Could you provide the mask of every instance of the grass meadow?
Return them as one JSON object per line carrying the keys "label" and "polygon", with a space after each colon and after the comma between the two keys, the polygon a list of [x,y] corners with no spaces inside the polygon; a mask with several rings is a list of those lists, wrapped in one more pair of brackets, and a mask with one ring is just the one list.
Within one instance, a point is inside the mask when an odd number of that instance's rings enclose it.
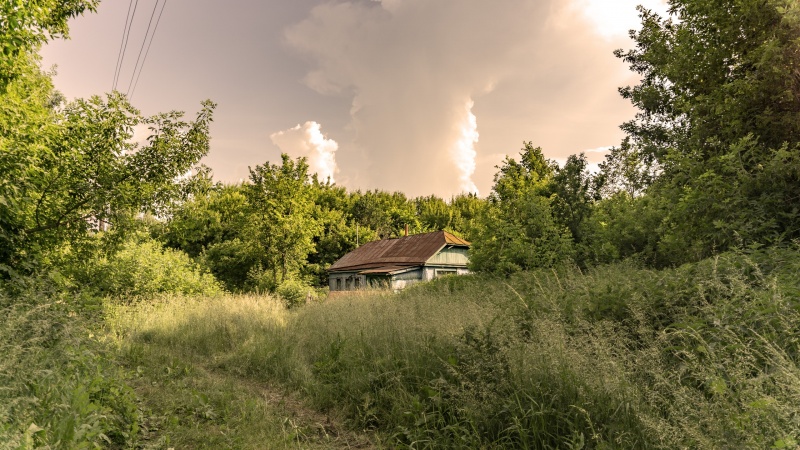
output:
{"label": "grass meadow", "polygon": [[797,365],[800,342],[800,254],[795,250],[773,250],[751,255],[733,253],[671,270],[645,270],[629,262],[583,271],[576,268],[522,273],[507,279],[472,276],[444,278],[397,294],[376,292],[313,303],[289,311],[269,297],[235,296],[204,298],[171,297],[155,301],[106,304],[104,340],[130,372],[130,383],[143,405],[140,446],[173,446],[177,448],[263,448],[266,441],[274,448],[664,448],[797,448],[800,437],[800,370]]}

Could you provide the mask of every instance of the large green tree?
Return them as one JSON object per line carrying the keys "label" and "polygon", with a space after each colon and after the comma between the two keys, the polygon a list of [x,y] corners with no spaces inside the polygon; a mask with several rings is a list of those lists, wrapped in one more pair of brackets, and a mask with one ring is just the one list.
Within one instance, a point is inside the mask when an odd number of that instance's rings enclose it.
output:
{"label": "large green tree", "polygon": [[250,169],[250,184],[245,185],[245,194],[253,211],[249,232],[252,244],[258,246],[259,251],[263,251],[262,267],[252,275],[260,279],[259,283],[265,288],[274,289],[289,278],[297,276],[309,253],[314,251],[314,237],[320,233],[320,223],[314,216],[313,190],[308,175],[308,165],[304,158],[292,159],[286,154],[282,154],[281,165],[267,163]]}
{"label": "large green tree", "polygon": [[356,198],[359,194],[351,194],[343,187],[335,185],[328,180],[321,183],[315,175],[311,179],[313,201],[315,205],[313,216],[314,220],[320,225],[318,234],[313,237],[314,251],[309,254],[306,263],[301,272],[306,277],[319,286],[328,286],[327,270],[333,263],[347,253],[355,249],[361,244],[378,239],[377,235],[371,228],[357,222],[352,213]]}
{"label": "large green tree", "polygon": [[598,200],[602,179],[593,177],[588,169],[588,158],[582,153],[578,155],[570,155],[563,167],[557,167],[550,183],[551,201],[554,216],[557,222],[569,229],[575,241],[580,243],[583,239],[582,226],[587,218],[591,215],[593,203]]}
{"label": "large green tree", "polygon": [[238,185],[217,185],[204,192],[199,192],[172,208],[170,217],[160,235],[163,242],[169,247],[182,250],[192,257],[198,257],[211,246],[230,240],[243,237],[249,219],[247,198],[244,193],[244,186]]}
{"label": "large green tree", "polygon": [[572,258],[574,253],[572,238],[568,228],[557,221],[553,214],[551,196],[557,165],[544,157],[542,150],[526,141],[520,155],[520,161],[507,157],[495,176],[493,190],[489,197],[489,205],[482,213],[473,233],[472,247],[470,251],[471,266],[474,270],[505,274],[537,267],[550,267]]}
{"label": "large green tree", "polygon": [[635,50],[615,52],[643,79],[639,85],[620,89],[621,94],[640,109],[635,119],[622,125],[648,155],[659,160],[669,169],[671,152],[689,153],[701,160],[728,153],[730,146],[750,134],[766,149],[778,149],[785,143],[796,143],[800,137],[800,29],[797,1],[789,0],[669,0],[670,16],[665,19],[650,11],[640,8],[643,28],[632,35],[637,44]]}
{"label": "large green tree", "polygon": [[366,226],[375,231],[381,239],[401,237],[407,225],[412,232],[420,232],[421,230],[415,204],[407,198],[405,194],[398,192],[391,193],[384,191],[374,190],[365,192],[357,191],[352,194],[352,205],[351,214],[358,223]]}
{"label": "large green tree", "polygon": [[489,206],[489,202],[487,199],[478,197],[476,193],[463,193],[453,197],[449,204],[450,209],[452,212],[452,219],[449,231],[462,236],[468,240],[473,239],[479,219]]}
{"label": "large green tree", "polygon": [[437,231],[451,228],[454,220],[454,210],[442,199],[433,195],[415,198],[414,202],[421,229],[427,231]]}
{"label": "large green tree", "polygon": [[658,258],[662,263],[671,264],[704,257],[735,244],[759,244],[779,242],[800,237],[800,209],[796,205],[800,196],[800,4],[792,0],[670,0],[670,17],[664,18],[642,8],[642,30],[632,34],[637,46],[628,52],[617,52],[642,79],[640,84],[619,90],[640,110],[635,119],[622,126],[630,137],[628,145],[638,153],[639,162],[658,169],[658,176],[648,193],[663,199],[653,203],[663,205],[664,218],[653,232],[659,236]]}
{"label": "large green tree", "polygon": [[[175,192],[176,180],[208,152],[208,130],[214,104],[205,101],[194,122],[183,121],[181,113],[175,112],[145,118],[118,93],[77,100],[64,104],[63,99],[54,89],[49,75],[39,69],[37,52],[42,41],[67,34],[67,19],[95,7],[96,2],[71,0],[42,0],[26,2],[14,0],[0,4],[0,185],[0,272],[7,273],[27,268],[49,250],[65,242],[77,242],[86,236],[89,229],[168,203]],[[141,145],[133,141],[133,130],[136,125],[147,125],[151,135]]]}

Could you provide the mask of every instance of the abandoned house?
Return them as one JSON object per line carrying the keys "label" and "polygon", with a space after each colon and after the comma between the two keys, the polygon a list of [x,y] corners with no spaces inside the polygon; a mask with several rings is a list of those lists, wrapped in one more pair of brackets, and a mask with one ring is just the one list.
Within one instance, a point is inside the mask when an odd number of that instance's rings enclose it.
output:
{"label": "abandoned house", "polygon": [[469,272],[467,268],[468,258],[467,253],[470,243],[445,231],[433,232],[370,242],[363,245],[342,257],[329,268],[329,283],[330,291],[347,291],[368,288],[386,288],[398,290],[421,281],[427,281],[440,276],[456,274],[461,275]]}

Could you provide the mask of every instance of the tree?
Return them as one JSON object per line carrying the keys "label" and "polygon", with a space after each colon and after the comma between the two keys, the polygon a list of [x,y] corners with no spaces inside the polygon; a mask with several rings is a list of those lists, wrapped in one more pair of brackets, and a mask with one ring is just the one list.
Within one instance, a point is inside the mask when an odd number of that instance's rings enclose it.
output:
{"label": "tree", "polygon": [[357,225],[347,212],[339,209],[330,209],[317,205],[313,217],[320,223],[320,233],[314,237],[314,251],[308,255],[307,262],[302,273],[310,275],[318,286],[328,286],[327,270],[333,263],[347,253],[355,249],[362,244],[378,239],[377,234],[369,228]]}
{"label": "tree", "polygon": [[192,257],[197,258],[212,245],[237,238],[242,238],[249,219],[248,214],[249,204],[242,185],[218,185],[203,192],[199,192],[174,207],[161,237],[166,246],[182,250]]}
{"label": "tree", "polygon": [[[52,38],[67,36],[67,19],[96,8],[97,2],[88,0],[13,0],[0,3],[0,272],[8,273],[31,267],[46,252],[64,243],[76,243],[87,236],[87,231],[101,223],[118,221],[145,210],[152,210],[169,202],[175,191],[175,180],[208,152],[208,129],[214,104],[205,101],[195,121],[187,123],[177,111],[145,118],[118,93],[64,104],[62,95],[54,90],[49,74],[40,71],[37,52],[42,43]],[[133,127],[140,124],[148,124],[152,133],[145,145],[132,143]]]}
{"label": "tree", "polygon": [[602,185],[599,189],[603,197],[610,197],[619,192],[624,192],[631,198],[639,197],[645,194],[647,188],[657,179],[660,169],[652,154],[646,154],[633,144],[630,137],[626,137],[619,147],[613,147],[599,166],[602,179]]}
{"label": "tree", "polygon": [[512,158],[506,157],[502,165],[498,167],[499,171],[494,178],[494,184],[489,197],[490,201],[494,203],[507,201],[518,198],[526,193],[531,193],[535,195],[549,196],[550,182],[557,167],[556,163],[545,158],[541,147],[533,147],[532,142],[524,142],[520,155],[520,163]]}
{"label": "tree", "polygon": [[[0,204],[0,244],[5,250],[0,257],[0,264],[18,266],[38,252],[64,242],[77,241],[92,227],[168,203],[175,192],[175,179],[191,168],[208,150],[208,129],[214,104],[205,101],[195,121],[186,123],[178,111],[144,118],[119,94],[74,101],[59,109],[53,109],[49,102],[53,90],[48,76],[33,70],[16,77],[7,87],[0,110]],[[144,145],[132,143],[133,127],[140,124],[149,124],[151,134]]]}
{"label": "tree", "polygon": [[414,203],[408,200],[404,193],[398,192],[391,193],[383,191],[376,190],[363,193],[357,191],[351,195],[354,197],[351,214],[361,226],[366,226],[375,231],[381,239],[403,236],[405,227],[409,226],[410,230],[421,231]]}
{"label": "tree", "polygon": [[417,197],[414,202],[421,229],[425,231],[437,231],[451,228],[454,219],[452,210],[448,204],[442,199],[433,195],[425,197]]}
{"label": "tree", "polygon": [[250,184],[245,186],[245,194],[253,211],[250,233],[253,244],[263,251],[263,269],[260,273],[268,276],[262,283],[265,287],[274,289],[290,277],[298,274],[309,253],[314,251],[313,236],[320,234],[320,223],[313,217],[314,207],[311,187],[308,174],[308,166],[304,157],[293,160],[286,154],[281,154],[282,162],[280,166],[268,163],[250,169]]}
{"label": "tree", "polygon": [[476,193],[466,193],[457,195],[451,199],[450,206],[453,216],[451,228],[447,230],[461,236],[470,241],[475,232],[480,217],[484,214],[489,205],[488,200],[479,198]]}
{"label": "tree", "polygon": [[593,202],[599,199],[600,184],[603,179],[593,177],[588,170],[588,160],[582,152],[580,155],[570,155],[562,168],[557,168],[551,184],[551,198],[553,214],[556,221],[569,229],[575,242],[582,242],[581,226],[591,213]]}
{"label": "tree", "polygon": [[671,17],[665,20],[650,11],[640,9],[643,25],[642,31],[632,34],[638,47],[625,53],[618,49],[616,55],[630,64],[631,69],[642,77],[641,85],[619,89],[621,94],[641,110],[635,119],[622,126],[646,152],[663,162],[670,148],[682,153],[694,152],[702,159],[726,153],[729,146],[750,134],[767,148],[780,148],[785,142],[796,143],[800,135],[800,30],[797,2],[782,0],[670,0]]}
{"label": "tree", "polygon": [[784,241],[800,237],[800,209],[785,206],[796,204],[800,194],[800,3],[786,0],[670,0],[670,18],[665,19],[641,8],[642,30],[632,35],[638,45],[632,51],[615,53],[643,78],[638,86],[622,88],[619,92],[640,110],[635,119],[623,125],[643,165],[654,163],[661,170],[649,192],[671,204],[661,225],[659,251],[674,263],[700,258],[739,243],[756,245]]}
{"label": "tree", "polygon": [[572,259],[574,251],[569,229],[555,221],[551,205],[552,184],[557,165],[544,157],[541,149],[527,142],[522,149],[519,162],[507,156],[495,177],[493,190],[489,197],[489,205],[481,216],[475,229],[470,254],[472,270],[506,274],[538,267],[552,267],[560,262]]}
{"label": "tree", "polygon": [[352,214],[355,195],[349,194],[345,188],[333,184],[329,181],[321,182],[313,175],[312,180],[313,199],[315,206],[313,217],[320,224],[319,233],[313,237],[314,251],[308,255],[307,261],[302,270],[302,274],[312,279],[317,286],[328,286],[327,270],[333,263],[347,253],[355,249],[359,245],[379,238],[373,230],[366,226],[358,224]]}
{"label": "tree", "polygon": [[554,221],[548,198],[528,192],[519,197],[499,204],[490,205],[478,222],[470,251],[470,266],[473,270],[507,275],[514,272],[541,267],[552,267],[562,262],[571,260],[574,255],[571,237],[568,230],[560,226]]}
{"label": "tree", "polygon": [[11,81],[22,74],[27,74],[38,59],[37,53],[41,45],[51,39],[68,37],[68,20],[87,11],[95,11],[98,1],[94,0],[6,0],[0,4],[0,92],[2,92]]}
{"label": "tree", "polygon": [[556,223],[568,230],[575,246],[575,260],[578,264],[583,265],[598,261],[597,249],[591,239],[595,234],[594,227],[598,224],[591,220],[596,202],[600,200],[600,193],[605,179],[602,175],[594,176],[588,171],[588,160],[582,152],[580,155],[573,155],[569,156],[563,167],[557,168],[551,183],[551,194],[550,198],[553,217]]}

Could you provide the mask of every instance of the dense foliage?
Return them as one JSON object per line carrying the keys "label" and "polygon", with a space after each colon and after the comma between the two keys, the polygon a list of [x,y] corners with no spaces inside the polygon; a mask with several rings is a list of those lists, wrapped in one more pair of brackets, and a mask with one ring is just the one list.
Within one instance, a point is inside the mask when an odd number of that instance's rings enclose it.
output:
{"label": "dense foliage", "polygon": [[735,245],[760,245],[786,242],[800,237],[800,213],[796,206],[800,193],[800,9],[797,2],[780,0],[672,0],[668,19],[642,9],[643,29],[632,35],[637,44],[635,50],[616,52],[643,79],[639,85],[619,90],[640,110],[636,118],[622,126],[630,137],[613,158],[616,174],[628,174],[628,186],[637,186],[636,180],[652,180],[647,208],[655,208],[662,221],[652,229],[647,257],[659,264],[673,264],[702,258]]}
{"label": "dense foliage", "polygon": [[[205,101],[194,122],[183,122],[178,111],[145,118],[118,93],[64,103],[63,96],[53,89],[49,74],[42,73],[38,65],[38,47],[48,35],[66,34],[66,19],[94,6],[95,1],[51,0],[28,5],[18,2],[4,3],[0,39],[6,56],[0,59],[0,70],[4,75],[0,84],[0,275],[8,276],[14,272],[29,273],[33,266],[46,259],[47,253],[64,244],[78,245],[92,229],[102,228],[105,223],[115,224],[146,210],[156,210],[168,204],[175,193],[175,179],[193,166],[208,150],[208,129],[214,104]],[[151,132],[143,144],[134,143],[133,128],[145,124]]]}
{"label": "dense foliage", "polygon": [[380,191],[352,192],[309,175],[306,160],[282,155],[281,165],[268,163],[250,169],[250,181],[235,185],[215,184],[206,171],[197,174],[206,181],[192,184],[191,196],[171,208],[168,220],[151,228],[152,234],[170,248],[184,251],[223,282],[228,290],[236,292],[256,291],[273,293],[285,282],[305,284],[307,288],[327,286],[327,268],[343,255],[361,244],[377,239],[403,236],[407,226],[411,234],[444,229],[469,238],[475,231],[486,207],[486,201],[474,195],[459,195],[447,202],[435,196],[408,199],[404,194]]}

